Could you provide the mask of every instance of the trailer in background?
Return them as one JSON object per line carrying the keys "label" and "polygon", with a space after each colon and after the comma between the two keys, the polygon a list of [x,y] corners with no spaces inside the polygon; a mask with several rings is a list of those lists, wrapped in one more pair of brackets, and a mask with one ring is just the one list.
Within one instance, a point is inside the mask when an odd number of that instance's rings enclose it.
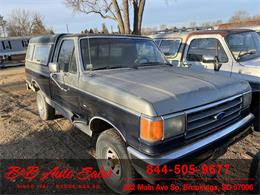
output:
{"label": "trailer in background", "polygon": [[27,37],[14,37],[0,38],[0,67],[6,67],[15,66],[24,65],[25,59],[25,57],[29,41],[31,37]]}

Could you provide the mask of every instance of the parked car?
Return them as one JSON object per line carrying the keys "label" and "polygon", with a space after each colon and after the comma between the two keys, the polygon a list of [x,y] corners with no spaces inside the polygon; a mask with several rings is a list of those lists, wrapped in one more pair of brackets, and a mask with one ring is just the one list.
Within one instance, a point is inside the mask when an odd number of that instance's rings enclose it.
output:
{"label": "parked car", "polygon": [[[146,37],[115,35],[79,34],[81,35],[60,35],[44,36],[31,39],[26,57],[26,80],[28,88],[37,92],[37,103],[40,117],[44,120],[53,119],[56,110],[68,119],[77,127],[88,135],[94,140],[97,136],[96,147],[96,158],[110,161],[104,166],[109,166],[113,173],[113,178],[103,180],[114,192],[123,192],[123,188],[126,183],[134,183],[135,180],[128,181],[122,178],[134,178],[136,173],[146,177],[145,164],[158,164],[171,163],[181,159],[196,158],[206,159],[213,156],[217,156],[227,148],[232,143],[242,138],[251,132],[251,127],[254,117],[249,110],[251,99],[251,88],[248,82],[236,80],[206,73],[191,72],[185,69],[176,68],[169,64],[152,39]],[[99,169],[104,164],[98,160]]]}
{"label": "parked car", "polygon": [[8,37],[6,38],[0,38],[0,68],[3,67],[7,67],[20,65],[24,65],[26,52],[30,37]]}
{"label": "parked car", "polygon": [[260,37],[260,30],[256,30],[257,33]]}
{"label": "parked car", "polygon": [[202,31],[183,33],[175,33],[161,34],[150,36],[153,38],[167,58],[172,64],[182,67],[187,67],[190,69],[195,69],[199,71],[203,71],[205,70],[213,73],[217,73],[227,77],[236,78],[249,81],[253,91],[253,100],[251,110],[256,115],[255,126],[255,130],[260,131],[260,38],[254,30],[243,29],[231,30],[216,30]]}

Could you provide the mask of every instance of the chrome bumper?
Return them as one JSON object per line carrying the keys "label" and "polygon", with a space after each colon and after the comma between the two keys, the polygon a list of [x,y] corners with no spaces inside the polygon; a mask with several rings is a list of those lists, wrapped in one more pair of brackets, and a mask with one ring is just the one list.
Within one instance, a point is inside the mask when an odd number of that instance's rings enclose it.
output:
{"label": "chrome bumper", "polygon": [[254,114],[249,114],[249,115],[242,119],[236,123],[228,127],[208,136],[208,137],[204,138],[186,146],[177,149],[163,155],[157,156],[151,156],[144,154],[129,146],[127,149],[130,158],[136,158],[144,161],[147,163],[154,165],[161,165],[173,160],[179,159],[189,155],[214,143],[226,137],[236,131],[242,128],[244,128],[243,130],[247,129],[251,124],[254,118]]}

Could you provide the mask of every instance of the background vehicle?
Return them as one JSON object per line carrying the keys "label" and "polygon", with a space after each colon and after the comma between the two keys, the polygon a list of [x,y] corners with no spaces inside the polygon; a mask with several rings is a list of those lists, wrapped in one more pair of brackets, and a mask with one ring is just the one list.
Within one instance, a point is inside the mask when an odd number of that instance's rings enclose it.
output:
{"label": "background vehicle", "polygon": [[45,120],[54,118],[56,110],[68,119],[77,127],[96,141],[96,152],[99,168],[105,166],[112,170],[113,174],[112,178],[104,180],[107,185],[116,192],[125,192],[122,187],[127,183],[134,183],[135,180],[128,181],[122,178],[135,178],[136,172],[146,177],[145,164],[166,164],[180,159],[199,158],[203,160],[212,157],[216,157],[225,151],[229,145],[249,134],[254,116],[249,111],[251,99],[251,88],[247,81],[239,81],[206,73],[198,73],[180,69],[168,64],[163,55],[156,46],[152,39],[146,37],[111,35],[81,35],[56,35],[33,38],[30,41],[26,58],[27,87],[37,92],[37,103],[40,117]]}
{"label": "background vehicle", "polygon": [[260,37],[260,29],[255,31],[257,32],[257,33]]}
{"label": "background vehicle", "polygon": [[253,93],[253,102],[251,108],[256,117],[255,126],[255,130],[260,131],[260,55],[260,38],[254,30],[238,29],[236,30],[216,30],[202,31],[183,33],[176,33],[160,34],[151,36],[159,46],[171,63],[177,66],[186,67],[200,71],[207,70],[208,72],[217,73],[227,77],[236,78],[249,81],[252,87]]}
{"label": "background vehicle", "polygon": [[25,58],[26,52],[30,37],[9,37],[7,38],[0,38],[0,67],[7,67],[11,66],[24,65],[25,61],[24,62]]}

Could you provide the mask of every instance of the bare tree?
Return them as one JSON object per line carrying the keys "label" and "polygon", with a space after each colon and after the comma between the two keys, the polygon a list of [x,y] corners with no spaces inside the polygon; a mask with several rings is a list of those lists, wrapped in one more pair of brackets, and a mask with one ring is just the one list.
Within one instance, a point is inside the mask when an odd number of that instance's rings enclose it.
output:
{"label": "bare tree", "polygon": [[8,21],[4,20],[4,17],[0,15],[0,36],[1,36],[5,37],[6,35],[6,28],[7,22]]}
{"label": "bare tree", "polygon": [[23,10],[18,9],[12,11],[9,18],[8,17],[7,31],[9,36],[23,36],[30,35],[31,25],[31,17],[30,12]]}
{"label": "bare tree", "polygon": [[142,21],[143,17],[144,10],[145,6],[146,0],[132,0],[134,11],[134,21],[133,30],[133,34],[141,34]]}
{"label": "bare tree", "polygon": [[241,10],[236,12],[235,13],[229,20],[230,23],[237,23],[250,19],[250,17],[248,13],[248,12]]}
{"label": "bare tree", "polygon": [[129,10],[129,1],[127,0],[122,0],[122,5],[124,12],[123,11],[123,16],[125,31],[126,34],[130,34],[130,25]]}
{"label": "bare tree", "polygon": [[102,33],[107,34],[109,33],[109,31],[105,23],[102,23]]}
{"label": "bare tree", "polygon": [[48,28],[44,25],[43,18],[39,13],[27,11],[26,10],[16,9],[18,10],[13,10],[10,15],[7,22],[7,28],[8,36],[23,36],[36,35],[47,34],[51,34],[53,33],[52,29]]}
{"label": "bare tree", "polygon": [[43,19],[43,17],[37,13],[36,12],[33,16],[31,24],[31,30],[30,34],[33,35],[51,34],[53,34],[53,30],[51,28],[47,28],[44,24]]}
{"label": "bare tree", "polygon": [[193,28],[194,28],[198,25],[197,24],[196,22],[190,22],[190,25],[189,23],[188,27]]}
{"label": "bare tree", "polygon": [[106,19],[110,19],[116,22],[118,26],[119,30],[120,33],[125,34],[129,34],[131,33],[130,22],[130,15],[129,11],[132,7],[133,9],[133,17],[134,15],[132,33],[135,34],[141,34],[142,21],[145,4],[146,0],[64,0],[66,5],[71,8],[76,12],[80,12],[88,14],[95,13],[93,14],[98,14],[101,18]]}
{"label": "bare tree", "polygon": [[166,24],[161,24],[160,26],[160,30],[162,30],[162,31],[168,28]]}

